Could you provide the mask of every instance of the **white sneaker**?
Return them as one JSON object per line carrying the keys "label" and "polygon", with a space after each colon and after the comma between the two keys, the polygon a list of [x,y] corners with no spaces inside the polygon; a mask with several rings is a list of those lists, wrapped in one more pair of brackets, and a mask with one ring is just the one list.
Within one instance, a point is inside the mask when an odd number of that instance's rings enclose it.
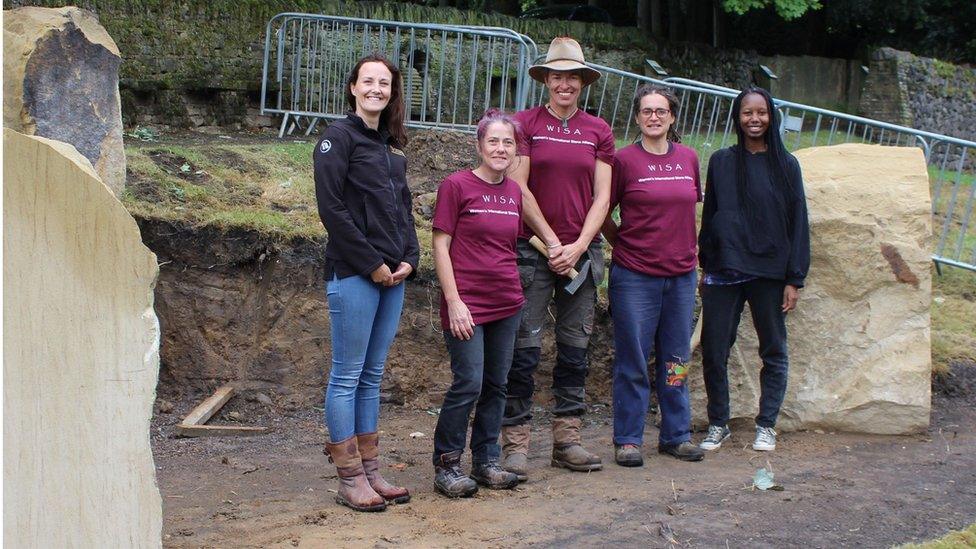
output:
{"label": "white sneaker", "polygon": [[775,450],[776,444],[776,436],[777,434],[773,428],[767,427],[756,426],[756,436],[752,446],[753,450],[760,451],[771,451]]}
{"label": "white sneaker", "polygon": [[699,445],[700,448],[704,450],[715,450],[720,448],[723,442],[729,438],[731,434],[730,429],[726,426],[709,425],[706,436]]}

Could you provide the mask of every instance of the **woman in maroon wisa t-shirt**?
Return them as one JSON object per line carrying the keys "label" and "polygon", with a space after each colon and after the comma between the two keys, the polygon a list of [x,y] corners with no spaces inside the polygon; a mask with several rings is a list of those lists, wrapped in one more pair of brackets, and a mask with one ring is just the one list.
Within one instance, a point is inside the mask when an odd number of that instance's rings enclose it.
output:
{"label": "woman in maroon wisa t-shirt", "polygon": [[644,84],[635,94],[633,106],[634,116],[642,135],[638,142],[618,151],[614,162],[611,192],[611,206],[620,204],[620,227],[608,215],[602,232],[613,247],[612,266],[608,288],[614,331],[613,400],[615,461],[622,466],[639,466],[643,464],[641,449],[650,388],[647,365],[652,349],[655,355],[656,387],[662,417],[657,451],[688,461],[701,461],[704,452],[690,442],[691,419],[688,389],[686,384],[696,281],[696,203],[702,200],[698,158],[694,150],[679,143],[680,137],[675,128],[679,102],[670,89]]}
{"label": "woman in maroon wisa t-shirt", "polygon": [[[516,241],[521,225],[521,186],[505,175],[516,156],[518,124],[508,115],[494,109],[487,112],[479,123],[477,131],[477,150],[482,162],[473,170],[461,170],[447,177],[439,186],[433,221],[433,249],[436,271],[442,290],[440,313],[444,335],[451,360],[453,382],[445,397],[434,434],[435,489],[449,497],[468,497],[476,492],[478,484],[494,489],[509,489],[518,484],[518,476],[500,468],[498,439],[505,405],[505,386],[524,300],[516,262]],[[472,466],[470,478],[463,473],[459,463],[465,444],[469,416],[477,403],[471,437]]]}

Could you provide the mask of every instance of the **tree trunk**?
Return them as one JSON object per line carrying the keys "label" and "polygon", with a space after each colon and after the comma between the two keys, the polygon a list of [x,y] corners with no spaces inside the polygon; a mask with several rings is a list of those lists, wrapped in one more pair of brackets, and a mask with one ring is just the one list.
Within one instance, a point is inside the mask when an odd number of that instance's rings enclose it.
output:
{"label": "tree trunk", "polygon": [[727,39],[727,19],[726,14],[721,5],[721,0],[713,0],[712,13],[712,46],[718,48],[725,47]]}
{"label": "tree trunk", "polygon": [[636,15],[637,23],[637,27],[645,34],[651,33],[649,25],[650,20],[649,15],[649,8],[650,0],[637,0],[637,7]]}
{"label": "tree trunk", "polygon": [[672,42],[677,42],[681,40],[680,31],[680,24],[682,16],[680,8],[680,0],[668,0],[668,39]]}
{"label": "tree trunk", "polygon": [[[682,39],[689,42],[701,42],[700,37],[702,33],[700,11],[702,7],[701,2],[688,2],[685,0],[681,2],[683,10],[681,18],[682,28]],[[704,7],[708,12],[709,20],[711,16],[709,7],[706,3]]]}
{"label": "tree trunk", "polygon": [[657,38],[663,38],[664,34],[662,0],[650,0],[650,16],[651,34]]}

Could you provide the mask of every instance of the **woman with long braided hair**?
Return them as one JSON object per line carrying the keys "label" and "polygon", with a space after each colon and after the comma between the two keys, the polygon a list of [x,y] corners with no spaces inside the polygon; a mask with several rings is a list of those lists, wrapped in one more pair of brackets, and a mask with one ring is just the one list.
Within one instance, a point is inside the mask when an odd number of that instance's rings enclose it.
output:
{"label": "woman with long braided hair", "polygon": [[775,423],[785,395],[788,366],[786,315],[795,308],[810,264],[809,232],[806,203],[799,163],[785,148],[779,132],[778,116],[769,93],[765,89],[753,87],[741,92],[732,103],[732,114],[739,143],[713,154],[709,162],[699,243],[699,261],[703,270],[701,288],[703,373],[708,399],[709,431],[700,445],[705,450],[715,450],[731,435],[727,423],[730,417],[727,361],[745,303],[749,305],[759,342],[761,394],[753,450],[773,451],[776,444]]}

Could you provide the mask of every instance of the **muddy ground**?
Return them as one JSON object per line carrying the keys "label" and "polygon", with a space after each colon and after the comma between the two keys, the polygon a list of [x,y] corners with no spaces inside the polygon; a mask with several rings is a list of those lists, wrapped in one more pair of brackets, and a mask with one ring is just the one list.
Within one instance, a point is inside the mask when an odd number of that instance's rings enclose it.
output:
{"label": "muddy ground", "polygon": [[[151,434],[164,513],[164,547],[287,547],[592,546],[614,544],[651,547],[828,547],[853,546],[880,547],[937,537],[976,521],[976,365],[956,364],[952,381],[935,385],[930,429],[916,436],[878,436],[812,432],[781,434],[776,452],[762,455],[747,448],[751,433],[739,428],[725,447],[699,463],[684,463],[655,454],[656,428],[648,421],[644,468],[626,469],[612,464],[611,417],[606,406],[596,404],[585,428],[586,441],[604,458],[605,470],[583,475],[549,467],[547,415],[541,412],[533,423],[532,478],[514,491],[482,491],[469,500],[448,500],[433,493],[430,451],[436,412],[413,406],[384,405],[381,417],[386,474],[409,487],[414,500],[379,514],[360,514],[338,506],[333,502],[336,477],[320,451],[324,434],[319,410],[293,404],[286,395],[250,390],[231,400],[212,422],[270,426],[271,434],[247,438],[175,438],[173,425],[206,395],[162,385]],[[749,487],[757,467],[771,467],[783,491],[756,491]],[[666,533],[672,532],[677,545],[668,543]]]}
{"label": "muddy ground", "polygon": [[[956,364],[953,378],[935,378],[931,428],[917,436],[891,437],[811,432],[783,433],[776,453],[763,456],[747,449],[752,433],[737,423],[732,445],[694,465],[655,454],[656,429],[648,423],[645,468],[625,469],[612,464],[609,394],[610,329],[604,302],[599,305],[591,348],[590,401],[586,438],[607,464],[605,471],[584,475],[548,467],[548,418],[542,407],[536,415],[531,480],[512,492],[483,491],[471,500],[449,501],[433,493],[430,455],[436,412],[451,378],[437,319],[437,290],[431,270],[423,270],[409,288],[399,333],[390,353],[381,394],[385,471],[413,491],[414,501],[374,516],[355,513],[333,503],[336,476],[322,454],[321,392],[327,370],[328,328],[322,270],[322,242],[298,238],[282,242],[246,229],[219,229],[137,216],[144,240],[162,264],[154,298],[163,331],[159,393],[151,434],[163,502],[165,547],[504,546],[604,545],[717,547],[850,546],[886,547],[909,541],[933,538],[976,521],[976,364]],[[470,138],[432,132],[415,134],[408,149],[412,161],[409,175],[419,221],[429,218],[435,184],[454,168],[470,161]],[[250,438],[175,438],[174,427],[194,406],[228,380],[240,390],[211,423],[269,426],[271,433]],[[202,185],[207,174],[181,169],[186,160],[154,148],[149,155],[154,164]],[[784,491],[760,492],[748,488],[758,467],[771,467]],[[546,340],[537,403],[545,407],[553,341]],[[147,180],[131,186],[149,199],[158,195],[157,183]],[[214,139],[176,135],[162,143],[211,143]],[[271,143],[270,135],[234,136],[242,143]]]}

